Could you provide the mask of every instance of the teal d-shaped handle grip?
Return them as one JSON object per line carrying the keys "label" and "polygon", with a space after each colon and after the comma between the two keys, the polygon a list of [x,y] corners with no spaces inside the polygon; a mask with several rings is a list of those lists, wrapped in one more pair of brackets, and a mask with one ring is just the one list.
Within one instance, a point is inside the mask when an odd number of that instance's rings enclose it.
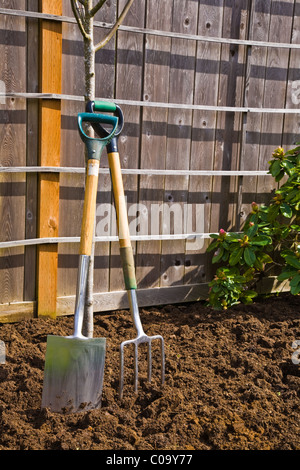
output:
{"label": "teal d-shaped handle grip", "polygon": [[[88,159],[93,159],[100,160],[102,149],[107,146],[113,137],[117,130],[118,124],[118,117],[109,115],[102,114],[84,113],[79,113],[78,116],[78,127],[81,138],[87,147],[88,153]],[[84,122],[88,122],[92,124],[106,124],[112,126],[112,131],[106,136],[102,138],[94,138],[90,137],[84,132],[83,125]]]}

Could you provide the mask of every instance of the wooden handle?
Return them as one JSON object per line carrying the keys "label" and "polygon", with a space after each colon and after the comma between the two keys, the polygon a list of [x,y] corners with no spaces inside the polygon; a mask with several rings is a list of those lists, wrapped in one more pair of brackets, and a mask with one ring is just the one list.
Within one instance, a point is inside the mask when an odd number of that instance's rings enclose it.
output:
{"label": "wooden handle", "polygon": [[130,247],[131,245],[129,228],[126,204],[122,177],[121,170],[119,154],[118,152],[108,153],[108,158],[111,174],[112,183],[116,210],[119,239],[120,247]]}
{"label": "wooden handle", "polygon": [[96,203],[98,185],[99,169],[100,160],[88,160],[86,183],[85,192],[83,214],[82,221],[81,234],[80,251],[80,255],[91,255],[94,230]]}
{"label": "wooden handle", "polygon": [[111,174],[116,210],[119,239],[120,252],[122,263],[124,276],[125,286],[127,290],[136,289],[137,287],[135,273],[134,259],[130,236],[129,226],[128,222],[127,209],[125,201],[125,196],[121,171],[119,152],[113,152],[108,154],[108,157]]}

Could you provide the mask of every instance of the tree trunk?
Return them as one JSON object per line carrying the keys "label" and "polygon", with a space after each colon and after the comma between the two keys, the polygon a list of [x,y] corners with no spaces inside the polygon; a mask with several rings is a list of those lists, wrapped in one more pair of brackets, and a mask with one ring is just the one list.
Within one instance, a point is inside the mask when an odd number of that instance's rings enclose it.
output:
{"label": "tree trunk", "polygon": [[[84,38],[85,84],[85,100],[86,102],[95,100],[95,54],[93,34],[93,18],[86,17],[85,28],[89,38]],[[93,338],[93,300],[94,268],[94,262],[95,242],[93,241],[92,253],[90,259],[88,274],[85,307],[83,327],[83,334],[89,338]],[[95,135],[91,125],[85,132],[91,137]]]}

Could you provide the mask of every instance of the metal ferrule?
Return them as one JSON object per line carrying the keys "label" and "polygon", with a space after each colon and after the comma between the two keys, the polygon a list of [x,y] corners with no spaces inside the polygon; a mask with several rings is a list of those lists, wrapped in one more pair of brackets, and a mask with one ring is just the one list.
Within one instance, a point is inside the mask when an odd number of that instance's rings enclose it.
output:
{"label": "metal ferrule", "polygon": [[128,292],[128,297],[130,309],[131,312],[134,325],[137,332],[137,338],[138,338],[145,335],[140,318],[139,311],[139,309],[137,299],[137,294],[135,289],[132,289],[126,292]]}

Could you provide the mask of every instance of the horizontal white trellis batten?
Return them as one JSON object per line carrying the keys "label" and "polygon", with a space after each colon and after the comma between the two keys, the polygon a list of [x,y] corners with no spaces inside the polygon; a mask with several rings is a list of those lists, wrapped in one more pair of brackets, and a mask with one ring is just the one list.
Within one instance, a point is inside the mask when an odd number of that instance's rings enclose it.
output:
{"label": "horizontal white trellis batten", "polygon": [[[183,39],[189,40],[209,42],[215,43],[232,44],[247,46],[253,46],[275,48],[300,49],[300,44],[290,43],[270,42],[250,40],[246,40],[229,38],[214,37],[195,35],[151,29],[120,25],[119,30],[136,33]],[[0,14],[21,17],[25,18],[49,20],[75,24],[76,22],[75,18],[36,12],[32,12],[21,10],[17,10],[4,8],[0,8]],[[107,29],[112,29],[113,24],[98,21],[94,21],[94,26]]]}
{"label": "horizontal white trellis batten", "polygon": [[[143,169],[123,169],[121,170],[124,175],[142,175],[175,176],[271,176],[268,171],[227,170],[177,170]],[[43,167],[39,166],[13,167],[0,167],[0,173],[60,173],[81,174],[85,174],[85,168],[77,167]],[[99,171],[100,174],[109,174],[109,168],[101,168]]]}
{"label": "horizontal white trellis batten", "polygon": [[[266,108],[244,107],[217,106],[209,105],[197,105],[177,103],[153,102],[149,101],[127,100],[118,99],[96,98],[98,100],[110,102],[112,101],[117,104],[122,105],[122,104],[132,106],[151,107],[173,109],[180,109],[225,112],[248,113],[281,114],[300,114],[300,108]],[[83,96],[60,94],[40,93],[11,92],[0,92],[0,98],[38,99],[48,99],[85,102]]]}
{"label": "horizontal white trellis batten", "polygon": [[[45,244],[80,243],[80,237],[53,237],[51,238],[42,238],[19,240],[3,242],[0,242],[0,249],[4,249],[38,245]],[[153,235],[133,235],[130,237],[132,241],[155,241],[186,240],[190,241],[197,238],[207,239],[210,238],[210,233],[192,233],[190,234],[181,234]],[[101,237],[95,237],[95,243],[111,242],[115,242],[119,241],[119,236],[103,236]]]}

